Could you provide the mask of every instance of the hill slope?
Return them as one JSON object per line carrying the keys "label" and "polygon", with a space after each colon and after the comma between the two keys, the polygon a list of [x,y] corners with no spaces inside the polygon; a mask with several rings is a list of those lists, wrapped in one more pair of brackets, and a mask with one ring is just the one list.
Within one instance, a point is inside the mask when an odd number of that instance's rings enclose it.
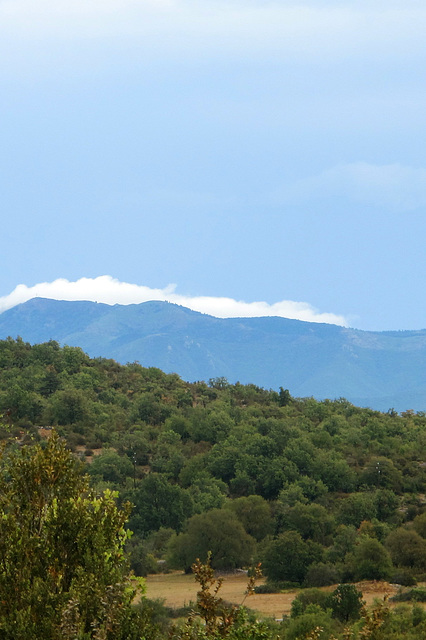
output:
{"label": "hill slope", "polygon": [[426,330],[399,332],[366,332],[332,325],[311,323],[275,317],[218,319],[169,303],[156,301],[132,305],[109,305],[80,301],[70,302],[36,298],[0,314],[0,338],[21,336],[25,341],[36,343],[53,339],[63,344],[79,346],[91,356],[113,358],[122,363],[138,361],[145,366],[155,366],[167,372],[176,372],[185,379],[191,381],[224,376],[232,382],[252,383],[269,388],[287,387],[294,396],[314,396],[320,399],[345,397],[353,403],[382,410],[390,408],[426,410]]}

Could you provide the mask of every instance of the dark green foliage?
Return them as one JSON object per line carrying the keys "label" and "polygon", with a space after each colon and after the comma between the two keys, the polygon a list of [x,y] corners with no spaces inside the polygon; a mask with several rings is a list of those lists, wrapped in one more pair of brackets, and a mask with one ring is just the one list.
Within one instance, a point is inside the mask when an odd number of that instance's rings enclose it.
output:
{"label": "dark green foliage", "polygon": [[[299,640],[307,638],[318,638],[321,640],[327,640],[334,637],[335,623],[332,619],[331,615],[329,611],[325,611],[318,605],[312,604],[307,607],[305,612],[298,616],[291,619],[286,627],[285,636],[285,640]],[[317,629],[320,635],[314,635]]]}
{"label": "dark green foliage", "polygon": [[342,575],[342,571],[339,566],[329,563],[320,562],[320,563],[311,564],[307,571],[304,582],[304,586],[309,587],[321,587],[335,584],[340,581]]}
{"label": "dark green foliage", "polygon": [[129,555],[130,568],[136,576],[144,576],[158,572],[158,566],[157,562],[152,554],[148,552],[146,543],[135,536],[126,543],[126,551]]}
{"label": "dark green foliage", "polygon": [[367,520],[371,521],[377,514],[377,507],[374,493],[370,492],[360,492],[351,494],[342,500],[339,506],[338,520],[343,524],[359,527],[362,521]]}
{"label": "dark green foliage", "polygon": [[347,622],[350,620],[357,620],[360,616],[363,605],[362,594],[353,584],[340,584],[328,598],[328,605],[332,610],[332,615],[343,622]]}
{"label": "dark green foliage", "polygon": [[419,535],[415,530],[402,528],[398,528],[390,533],[386,540],[386,545],[389,550],[393,561],[396,565],[406,567],[419,567],[426,570],[426,540]]}
{"label": "dark green foliage", "polygon": [[284,528],[298,531],[305,540],[311,539],[324,545],[330,535],[334,531],[335,525],[334,520],[327,511],[326,508],[318,504],[302,504],[299,502],[292,507],[288,509],[282,518]]}
{"label": "dark green foliage", "polygon": [[185,531],[171,540],[169,546],[169,560],[170,566],[188,571],[195,560],[199,558],[203,561],[207,561],[208,553],[211,552],[211,566],[215,569],[233,569],[246,566],[251,563],[255,547],[254,539],[245,532],[243,526],[234,513],[227,509],[215,509],[208,512],[196,515],[189,519]]}
{"label": "dark green foliage", "polygon": [[288,389],[283,389],[283,387],[279,387],[279,404],[280,406],[284,406],[289,405],[292,399],[290,393]]}
{"label": "dark green foliage", "polygon": [[362,536],[355,547],[351,561],[353,573],[356,580],[388,580],[392,574],[392,563],[390,555],[384,546],[376,539]]}
{"label": "dark green foliage", "polygon": [[113,450],[105,450],[99,455],[94,457],[92,462],[88,467],[88,472],[96,481],[103,480],[103,481],[119,485],[124,485],[127,477],[133,477],[133,465],[127,456],[121,456]]}
{"label": "dark green foliage", "polygon": [[378,489],[375,493],[377,519],[381,521],[398,522],[401,516],[397,511],[400,503],[400,500],[394,491],[387,489]]}
{"label": "dark green foliage", "polygon": [[132,414],[134,418],[146,422],[153,424],[160,424],[164,422],[170,414],[170,410],[164,404],[163,405],[153,393],[145,393],[135,402]]}
{"label": "dark green foliage", "polygon": [[419,587],[406,591],[402,591],[392,597],[392,601],[399,602],[407,602],[411,601],[418,602],[426,602],[426,588]]}
{"label": "dark green foliage", "polygon": [[418,534],[422,537],[426,539],[426,510],[424,513],[420,514],[414,518],[413,523],[413,527]]}
{"label": "dark green foliage", "polygon": [[266,583],[259,585],[255,586],[254,592],[258,594],[272,594],[281,593],[282,590],[280,585],[279,584],[275,584],[271,582],[266,582]]}
{"label": "dark green foliage", "polygon": [[292,603],[291,610],[291,617],[294,618],[299,616],[304,613],[309,605],[316,605],[325,611],[330,606],[330,594],[317,588],[303,589],[295,598]]}
{"label": "dark green foliage", "polygon": [[133,490],[125,493],[126,497],[135,505],[128,526],[139,535],[144,536],[163,527],[169,527],[177,531],[181,530],[185,521],[193,514],[193,504],[188,491],[176,485],[169,483],[165,477],[159,474],[151,473]]}
{"label": "dark green foliage", "polygon": [[397,569],[392,575],[391,579],[392,583],[404,586],[413,586],[417,584],[417,581],[410,571],[402,569]]}
{"label": "dark green foliage", "polygon": [[396,491],[400,490],[402,481],[402,475],[400,471],[396,469],[393,461],[382,456],[383,457],[373,457],[369,462],[361,474],[360,479],[360,483],[373,487],[389,489]]}
{"label": "dark green foliage", "polygon": [[347,554],[353,551],[357,538],[357,532],[354,526],[350,525],[349,526],[341,525],[337,529],[333,541],[333,545],[327,550],[326,557],[331,563],[342,562],[344,561]]}
{"label": "dark green foliage", "polygon": [[266,577],[273,582],[278,582],[286,580],[302,584],[307,574],[308,567],[312,564],[321,561],[323,554],[322,546],[312,541],[304,541],[299,533],[294,531],[288,531],[281,534],[269,544],[264,553],[262,560],[262,564]]}
{"label": "dark green foliage", "polygon": [[252,495],[251,496],[238,498],[227,503],[226,507],[232,510],[243,525],[246,532],[258,541],[264,539],[267,535],[272,533],[273,529],[273,522],[271,513],[271,509],[267,501],[260,496]]}

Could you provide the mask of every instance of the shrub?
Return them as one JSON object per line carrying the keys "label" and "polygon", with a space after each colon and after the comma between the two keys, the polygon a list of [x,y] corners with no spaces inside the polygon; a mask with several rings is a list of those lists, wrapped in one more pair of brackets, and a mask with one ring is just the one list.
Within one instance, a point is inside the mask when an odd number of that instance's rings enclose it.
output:
{"label": "shrub", "polygon": [[329,606],[329,594],[316,588],[312,588],[310,589],[305,589],[300,592],[292,602],[291,611],[291,617],[294,618],[304,614],[310,605],[318,605],[322,610],[326,610]]}
{"label": "shrub", "polygon": [[394,573],[392,577],[392,583],[397,584],[404,586],[413,586],[417,584],[417,580],[412,574],[407,571],[401,569]]}
{"label": "shrub", "polygon": [[275,583],[267,582],[267,583],[259,585],[258,585],[254,588],[254,592],[257,594],[271,594],[280,593],[281,589],[279,585]]}
{"label": "shrub", "polygon": [[426,602],[426,588],[419,587],[406,591],[399,591],[396,595],[391,598],[391,601],[398,602],[408,602],[412,601],[415,602]]}
{"label": "shrub", "polygon": [[285,636],[286,640],[298,640],[309,637],[319,637],[314,635],[316,629],[321,628],[320,636],[321,640],[327,640],[333,636],[334,626],[334,622],[331,618],[330,613],[323,610],[317,605],[312,604],[307,607],[306,612],[299,616],[290,620]]}
{"label": "shrub", "polygon": [[312,565],[308,568],[304,583],[304,587],[318,587],[327,586],[338,583],[342,577],[341,572],[337,566],[330,563],[317,563]]}

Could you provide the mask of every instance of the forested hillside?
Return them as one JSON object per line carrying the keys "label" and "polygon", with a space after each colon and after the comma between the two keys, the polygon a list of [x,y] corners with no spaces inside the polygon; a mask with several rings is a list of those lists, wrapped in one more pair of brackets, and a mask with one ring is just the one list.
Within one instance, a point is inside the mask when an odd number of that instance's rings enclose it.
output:
{"label": "forested hillside", "polygon": [[366,579],[386,579],[409,585],[426,578],[426,461],[426,413],[383,413],[357,407],[343,399],[319,402],[311,398],[293,398],[287,389],[269,390],[252,385],[230,384],[223,378],[189,384],[172,374],[134,364],[124,366],[103,358],[91,359],[78,347],[61,347],[54,341],[32,346],[22,340],[0,341],[0,412],[4,415],[1,437],[19,447],[34,441],[44,441],[53,426],[85,465],[95,490],[118,489],[120,501],[134,504],[128,526],[134,533],[128,545],[134,570],[140,575],[169,568],[189,569],[197,556],[204,561],[211,550],[213,568],[231,569],[261,562],[269,583],[277,588],[290,584],[314,587]]}
{"label": "forested hillside", "polygon": [[174,304],[158,301],[127,305],[109,305],[86,301],[66,301],[35,298],[0,314],[0,338],[20,336],[32,344],[54,339],[62,345],[79,346],[92,357],[104,356],[123,363],[138,361],[145,366],[155,366],[168,373],[176,372],[186,381],[203,380],[224,376],[231,382],[251,383],[268,388],[289,387],[295,396],[312,396],[318,399],[345,397],[355,404],[385,411],[392,407],[399,411],[411,409],[418,411],[426,409],[426,331],[366,332],[334,325],[300,321],[279,317],[217,318]]}

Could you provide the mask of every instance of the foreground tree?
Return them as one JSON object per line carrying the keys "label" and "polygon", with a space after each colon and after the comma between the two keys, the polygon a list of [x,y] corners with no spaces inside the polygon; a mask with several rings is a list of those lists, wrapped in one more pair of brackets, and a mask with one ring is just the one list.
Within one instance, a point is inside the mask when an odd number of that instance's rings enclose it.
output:
{"label": "foreground tree", "polygon": [[0,635],[4,640],[56,640],[70,638],[74,640],[130,638],[129,621],[132,615],[130,604],[135,591],[130,583],[123,548],[127,536],[124,526],[128,516],[128,506],[119,511],[115,502],[115,495],[108,491],[99,498],[90,491],[87,478],[81,475],[76,461],[54,433],[45,447],[38,445],[27,447],[9,454],[2,452],[0,466]]}

